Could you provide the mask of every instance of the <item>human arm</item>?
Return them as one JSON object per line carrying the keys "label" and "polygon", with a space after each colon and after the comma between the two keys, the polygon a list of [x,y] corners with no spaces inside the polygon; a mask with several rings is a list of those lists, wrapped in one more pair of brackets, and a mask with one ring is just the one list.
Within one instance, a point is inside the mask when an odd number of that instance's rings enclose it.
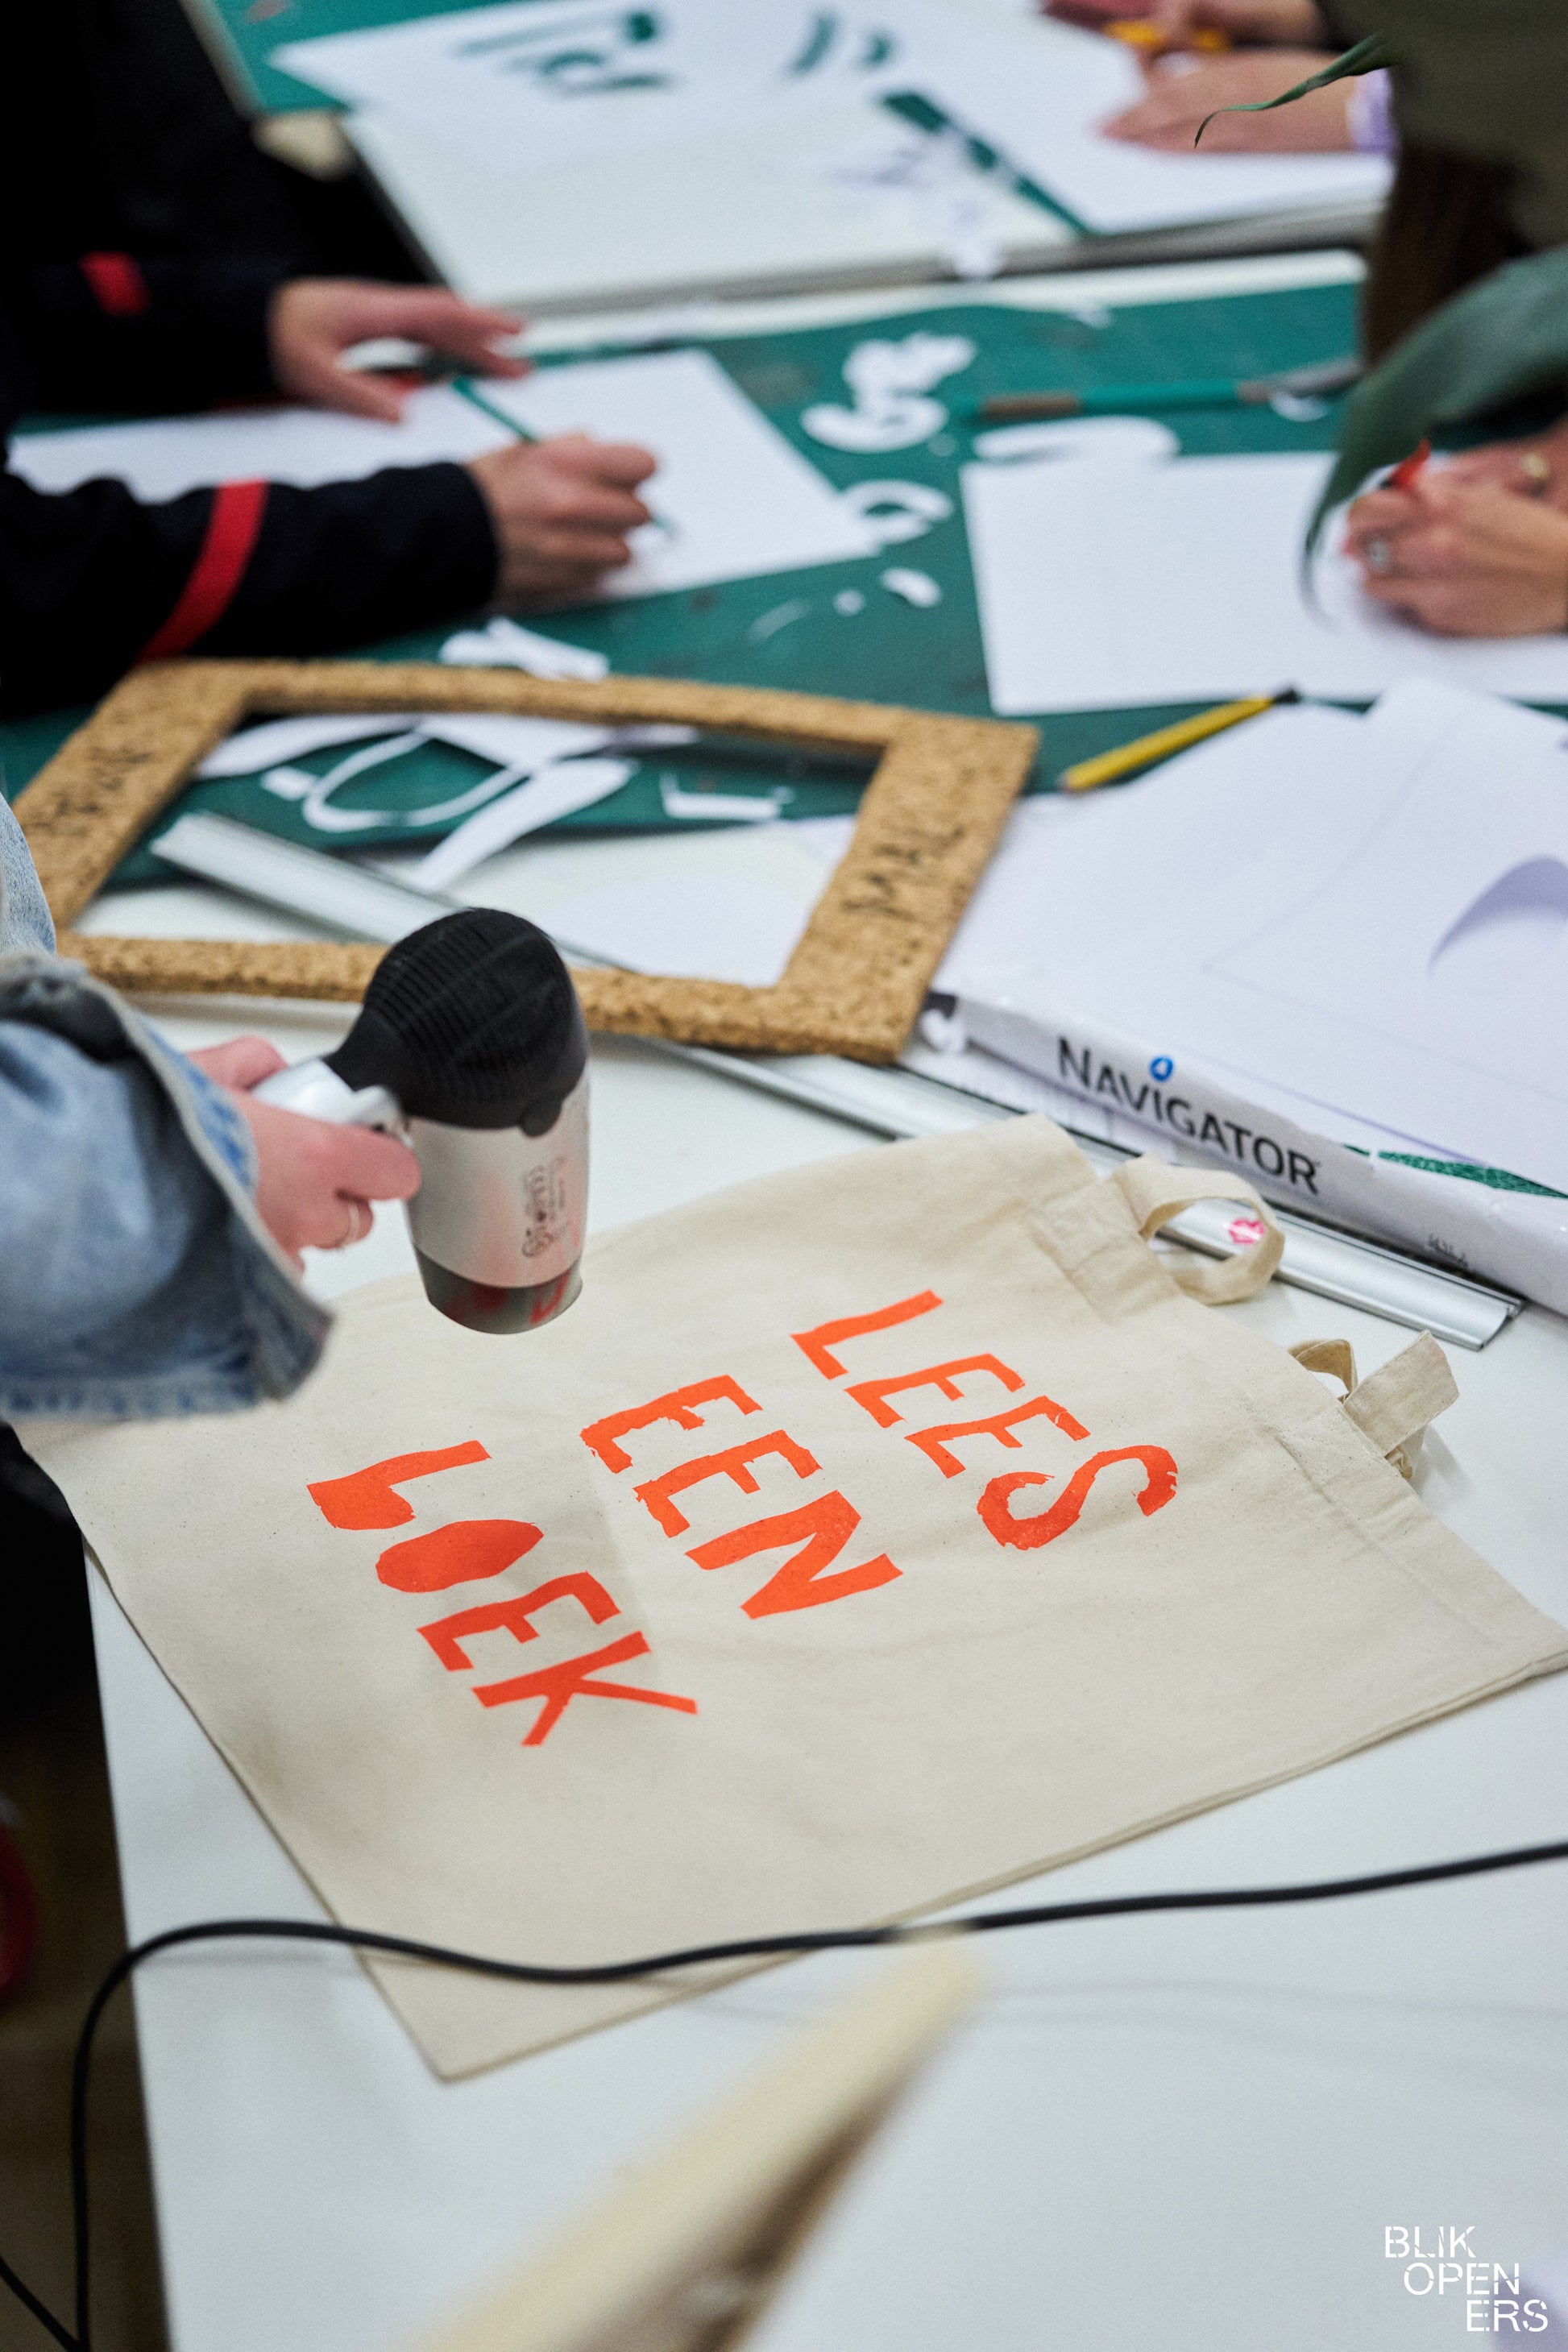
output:
{"label": "human arm", "polygon": [[115,1417],[232,1408],[291,1391],[317,1360],[328,1318],[291,1279],[302,1246],[339,1247],[368,1230],[370,1199],[406,1199],[418,1185],[417,1161],[400,1141],[249,1104],[247,1092],[282,1061],[264,1040],[247,1036],[188,1058],[175,1052],[115,993],[53,955],[54,926],[17,821],[0,799],[0,1416],[35,1412]]}
{"label": "human arm", "polygon": [[323,1312],[294,1287],[235,1195],[255,1184],[255,1213],[298,1273],[300,1246],[337,1247],[370,1230],[363,1197],[405,1197],[418,1182],[413,1154],[394,1139],[253,1107],[259,1117],[248,1145],[237,1097],[184,1066],[163,1069],[58,991],[26,1018],[0,1018],[0,1412],[136,1418],[245,1405],[289,1391],[313,1365],[327,1325]]}
{"label": "human arm", "polygon": [[0,709],[16,712],[85,701],[101,693],[139,659],[199,650],[213,655],[303,655],[333,651],[450,619],[488,602],[497,576],[497,548],[484,499],[463,467],[437,464],[306,490],[280,484],[230,484],[156,504],[139,501],[121,482],[96,480],[62,494],[42,494],[13,472],[0,475]]}
{"label": "human arm", "polygon": [[1347,520],[1346,549],[1361,568],[1366,594],[1437,635],[1459,637],[1495,637],[1556,633],[1568,628],[1568,513],[1484,483],[1468,484],[1442,472],[1428,472],[1406,490],[1383,487],[1354,501]]}
{"label": "human arm", "polygon": [[138,501],[121,483],[97,480],[63,494],[43,494],[12,473],[0,476],[0,709],[22,712],[86,700],[102,692],[140,658],[184,653],[300,656],[333,652],[453,620],[492,602],[562,603],[587,592],[605,569],[628,560],[625,533],[647,517],[627,485],[653,470],[650,455],[573,437],[507,448],[473,463],[390,469],[363,479],[303,488],[277,484],[231,484],[156,505]]}
{"label": "human arm", "polygon": [[470,303],[443,288],[386,284],[368,280],[292,278],[278,264],[250,258],[153,259],[104,251],[19,272],[5,284],[5,306],[18,347],[26,404],[37,411],[186,413],[223,402],[287,396],[349,413],[395,421],[407,392],[384,375],[342,367],[342,354],[361,342],[393,337],[424,345],[480,373],[513,378],[526,372],[522,362],[497,348],[521,331],[516,316]]}

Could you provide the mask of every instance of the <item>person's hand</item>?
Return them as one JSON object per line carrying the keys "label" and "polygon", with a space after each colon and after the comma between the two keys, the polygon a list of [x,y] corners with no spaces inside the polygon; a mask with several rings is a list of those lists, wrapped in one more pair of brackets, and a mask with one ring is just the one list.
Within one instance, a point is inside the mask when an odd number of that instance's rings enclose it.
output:
{"label": "person's hand", "polygon": [[1346,546],[1363,572],[1363,587],[1371,597],[1439,635],[1498,638],[1568,630],[1568,517],[1539,502],[1487,486],[1466,485],[1445,472],[1432,472],[1406,490],[1380,488],[1354,502],[1348,517]]}
{"label": "person's hand", "polygon": [[1149,13],[1149,21],[1163,33],[1171,47],[1189,47],[1194,32],[1220,31],[1237,42],[1282,47],[1318,47],[1331,39],[1328,25],[1314,0],[1158,0]]}
{"label": "person's hand", "polygon": [[229,1091],[250,1129],[258,1163],[257,1210],[265,1226],[300,1272],[303,1248],[334,1250],[363,1239],[372,1230],[374,1200],[407,1200],[420,1186],[418,1160],[405,1144],[376,1130],[331,1124],[254,1100],[248,1090],[285,1065],[284,1057],[262,1038],[247,1035],[188,1055],[211,1079]]}
{"label": "person's hand", "polygon": [[1214,114],[1197,153],[1345,152],[1353,147],[1349,118],[1349,80],[1331,85],[1271,113],[1226,113],[1219,110],[1272,100],[1331,62],[1331,56],[1318,51],[1259,49],[1173,69],[1156,62],[1147,73],[1145,94],[1137,103],[1099,126],[1103,135],[1165,152],[1193,153],[1197,131],[1206,117]]}
{"label": "person's hand", "polygon": [[287,1066],[285,1057],[268,1041],[258,1035],[246,1034],[216,1046],[194,1050],[185,1056],[216,1084],[230,1091],[247,1091]]}
{"label": "person's hand", "polygon": [[474,305],[442,289],[348,279],[302,278],[285,283],[272,298],[267,324],[273,378],[280,390],[306,403],[389,422],[399,419],[407,392],[383,375],[343,368],[341,354],[356,344],[391,336],[425,345],[479,373],[514,378],[528,373],[523,363],[499,352],[494,346],[517,335],[522,322],[508,313]]}
{"label": "person's hand", "polygon": [[1489,488],[1528,498],[1563,512],[1568,512],[1568,424],[1567,420],[1549,431],[1521,439],[1483,446],[1444,461],[1443,478],[1470,488]]}
{"label": "person's hand", "polygon": [[494,596],[502,604],[559,601],[587,592],[603,573],[630,562],[627,534],[651,520],[650,511],[635,491],[658,467],[654,455],[640,446],[596,442],[579,433],[532,445],[521,445],[480,457],[468,467],[486,500],[500,554]]}

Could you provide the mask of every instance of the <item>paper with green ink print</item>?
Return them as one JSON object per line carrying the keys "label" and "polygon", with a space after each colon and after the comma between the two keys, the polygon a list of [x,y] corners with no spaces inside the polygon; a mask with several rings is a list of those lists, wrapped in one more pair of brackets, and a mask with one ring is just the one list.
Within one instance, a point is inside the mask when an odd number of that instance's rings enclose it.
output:
{"label": "paper with green ink print", "polygon": [[603,0],[516,0],[516,5],[490,6],[281,45],[270,53],[276,67],[334,99],[394,115],[462,155],[503,171],[546,166],[689,137],[793,108],[820,106],[874,92],[907,65],[908,40],[882,13],[860,5],[821,7],[795,0],[659,0],[659,5],[603,5]]}

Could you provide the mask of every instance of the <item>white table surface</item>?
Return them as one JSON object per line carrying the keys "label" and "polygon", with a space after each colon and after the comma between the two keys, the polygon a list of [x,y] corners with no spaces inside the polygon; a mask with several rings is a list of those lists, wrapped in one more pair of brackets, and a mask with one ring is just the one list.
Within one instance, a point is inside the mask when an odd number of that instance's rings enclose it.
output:
{"label": "white table surface", "polygon": [[[1103,1923],[1008,1934],[980,1948],[992,1992],[853,2182],[756,2340],[760,2352],[943,2352],[1147,2345],[1169,2352],[1322,2352],[1329,2346],[1438,2347],[1466,2332],[1463,2305],[1412,2296],[1383,2251],[1386,2226],[1471,2226],[1479,2257],[1529,2262],[1568,2241],[1568,2047],[1560,1943],[1568,1919],[1568,1872],[1546,1869],[1305,1911]],[[844,1985],[889,1962],[882,1956],[832,1956],[789,1967],[457,2085],[437,2084],[372,1984],[348,1956],[272,1948],[157,1960],[136,1994],[171,2321],[177,2352],[379,2352],[405,2342],[526,2250]],[[1568,1679],[1555,1677],[1038,1882],[1037,1897],[1347,1874],[1562,1835],[1568,1820]],[[130,1932],[228,1913],[321,1916],[308,1888],[100,1584],[93,1605]],[[1560,1475],[1568,1400],[1568,1324],[1532,1309],[1481,1355],[1456,1358],[1462,1398],[1428,1442],[1425,1498],[1542,1608],[1568,1618]],[[689,1200],[731,1181],[875,1145],[837,1123],[626,1044],[595,1047],[593,1222],[601,1226]],[[1406,1342],[1395,1328],[1281,1289],[1233,1310],[1282,1340],[1345,1330],[1369,1368]],[[357,1253],[315,1261],[313,1286],[328,1293],[410,1262],[395,1211]],[[292,1057],[331,1042],[331,1021],[267,1006],[261,1025]],[[182,1045],[232,1033],[230,1018],[168,1021]]]}
{"label": "white table surface", "polygon": [[[1383,2249],[1388,2227],[1468,2228],[1478,2259],[1526,2263],[1568,2245],[1567,1869],[1545,1869],[1305,1910],[1096,1923],[1003,1935],[978,1948],[993,1990],[843,2196],[756,2337],[754,2352],[1362,2352],[1436,2351],[1468,2334],[1462,2300],[1410,2294]],[[858,1954],[802,1961],[459,2084],[440,2085],[352,1958],[299,1948],[232,1948],[154,1961],[135,1991],[174,2352],[394,2352],[522,2254],[837,1992],[889,1960]],[[1557,1676],[995,1898],[996,1906],[1091,1894],[1345,1874],[1562,1836],[1568,1828],[1568,1677]],[[94,1617],[129,1927],[136,1938],[191,1919],[244,1913],[321,1916],[312,1895],[96,1579]],[[1420,1484],[1426,1501],[1539,1606],[1568,1622],[1568,1556],[1561,1482],[1568,1408],[1568,1323],[1532,1308],[1481,1354],[1454,1356],[1461,1398],[1429,1439]],[[593,1223],[603,1228],[762,1173],[874,1145],[855,1129],[627,1043],[595,1046]],[[991,289],[989,299],[1142,300],[1354,275],[1343,255]],[[307,929],[184,886],[100,903],[81,928],[284,938]],[[1279,1287],[1235,1312],[1284,1341],[1344,1332],[1369,1370],[1408,1341],[1396,1327]],[[342,1034],[337,1013],[268,1005],[173,1013],[163,1025],[184,1045],[259,1026],[295,1059]],[[396,1211],[358,1251],[314,1262],[312,1286],[326,1294],[412,1263]],[[737,329],[904,306],[908,294],[736,308]],[[497,883],[527,849],[485,869],[484,894],[506,900]]]}

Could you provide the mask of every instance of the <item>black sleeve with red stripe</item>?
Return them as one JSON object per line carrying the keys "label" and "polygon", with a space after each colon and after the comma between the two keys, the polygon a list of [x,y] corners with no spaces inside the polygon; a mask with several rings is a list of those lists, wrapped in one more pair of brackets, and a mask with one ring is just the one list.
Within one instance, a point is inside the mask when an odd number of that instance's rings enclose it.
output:
{"label": "black sleeve with red stripe", "polygon": [[22,402],[35,412],[186,413],[220,403],[274,395],[266,331],[271,297],[290,274],[282,264],[252,259],[143,261],[122,252],[95,252],[76,260],[36,267],[14,275],[6,289],[6,308],[21,378]]}
{"label": "black sleeve with red stripe", "polygon": [[449,620],[485,604],[493,588],[497,557],[487,507],[473,479],[460,465],[435,464],[309,489],[258,483],[229,484],[156,505],[139,502],[120,482],[93,481],[66,494],[41,494],[13,473],[0,474],[0,711],[18,713],[94,698],[140,659],[183,653],[300,655],[336,651]]}

